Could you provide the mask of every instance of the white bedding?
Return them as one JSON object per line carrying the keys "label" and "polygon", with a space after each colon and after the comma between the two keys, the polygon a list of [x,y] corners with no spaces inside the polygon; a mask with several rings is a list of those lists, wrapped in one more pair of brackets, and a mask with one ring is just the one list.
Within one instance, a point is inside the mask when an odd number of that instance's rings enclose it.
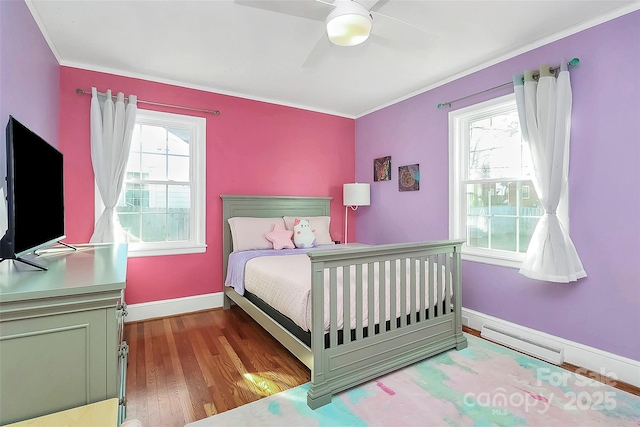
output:
{"label": "white bedding", "polygon": [[[245,273],[245,289],[259,297],[268,304],[292,320],[304,330],[311,331],[311,261],[305,253],[298,255],[261,257],[249,260],[246,264]],[[343,305],[342,268],[337,269],[337,310],[338,330],[343,328]],[[329,330],[330,317],[329,302],[329,272],[325,269],[325,314],[324,325],[325,331]],[[366,265],[363,272],[363,326],[368,325],[367,287],[368,277]],[[396,316],[400,316],[401,310],[400,261],[396,261]],[[375,324],[379,321],[378,274],[378,265],[375,263],[374,308]],[[355,286],[351,286],[350,297],[350,328],[354,329],[356,325]],[[386,310],[386,320],[390,320],[390,306],[389,291],[390,287],[389,262],[387,262],[385,270],[386,274]],[[409,260],[407,260],[406,296],[407,312],[410,312],[409,269]],[[416,282],[420,283],[419,262],[414,261]],[[436,301],[437,268],[434,268],[434,294],[431,300]],[[429,296],[425,294],[425,303],[420,305],[422,313],[429,305]],[[441,280],[441,294],[444,299],[444,288],[445,284],[444,271]],[[351,283],[355,283],[355,266],[351,266]],[[420,297],[418,292],[416,296],[416,306],[418,306]],[[452,295],[450,285],[449,295]]]}

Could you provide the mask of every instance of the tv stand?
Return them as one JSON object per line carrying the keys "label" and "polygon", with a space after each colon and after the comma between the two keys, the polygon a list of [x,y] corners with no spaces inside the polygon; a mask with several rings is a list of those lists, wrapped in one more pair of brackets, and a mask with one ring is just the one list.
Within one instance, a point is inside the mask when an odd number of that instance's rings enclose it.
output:
{"label": "tv stand", "polygon": [[66,243],[62,241],[58,241],[57,243],[73,250],[77,250],[78,249],[74,246]]}
{"label": "tv stand", "polygon": [[23,263],[31,266],[43,271],[48,271],[48,268],[35,262],[22,258],[18,257],[17,258],[13,258],[14,261],[22,262]]}
{"label": "tv stand", "polygon": [[[19,257],[13,258],[6,258],[0,259],[0,262],[11,259],[11,260],[18,261],[38,269],[42,271],[48,271],[48,268],[34,261]],[[72,245],[66,243],[62,241],[58,241],[57,243],[71,249],[75,251],[78,249]],[[36,250],[32,252],[35,256],[39,255]]]}

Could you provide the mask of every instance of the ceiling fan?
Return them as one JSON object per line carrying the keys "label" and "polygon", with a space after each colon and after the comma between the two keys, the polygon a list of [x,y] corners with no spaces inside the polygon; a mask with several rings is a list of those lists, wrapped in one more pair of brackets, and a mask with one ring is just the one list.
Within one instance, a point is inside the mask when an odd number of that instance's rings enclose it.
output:
{"label": "ceiling fan", "polygon": [[237,4],[300,17],[325,22],[326,31],[318,41],[304,62],[302,67],[310,67],[315,65],[332,49],[339,47],[346,47],[359,45],[367,41],[398,50],[413,53],[423,53],[432,46],[436,37],[402,20],[380,13],[379,10],[391,0],[297,0],[293,1],[271,0],[234,0]]}

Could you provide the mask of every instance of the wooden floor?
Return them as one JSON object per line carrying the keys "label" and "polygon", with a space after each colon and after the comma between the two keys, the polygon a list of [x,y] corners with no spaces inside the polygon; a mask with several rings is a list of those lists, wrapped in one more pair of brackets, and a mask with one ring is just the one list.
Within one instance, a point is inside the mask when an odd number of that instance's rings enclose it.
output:
{"label": "wooden floor", "polygon": [[[127,419],[138,418],[144,427],[181,426],[311,381],[309,370],[238,307],[226,311],[219,309],[154,320],[125,324],[125,338],[130,348],[127,372]],[[617,381],[614,385],[620,389],[640,396],[640,389]],[[575,372],[580,368],[569,364],[562,364],[563,368]],[[479,336],[479,332],[465,327],[464,331]],[[583,369],[580,374],[589,375]]]}
{"label": "wooden floor", "polygon": [[310,371],[237,306],[227,311],[219,309],[154,320],[125,324],[125,339],[129,345],[129,361],[127,369],[127,419],[138,418],[144,426],[180,426],[305,383],[310,380]]}

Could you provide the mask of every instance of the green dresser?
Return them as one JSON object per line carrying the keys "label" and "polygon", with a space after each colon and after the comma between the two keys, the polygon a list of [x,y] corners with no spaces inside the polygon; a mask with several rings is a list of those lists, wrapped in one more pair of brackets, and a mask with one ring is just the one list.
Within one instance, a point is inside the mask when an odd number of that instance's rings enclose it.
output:
{"label": "green dresser", "polygon": [[49,270],[41,271],[22,263],[6,260],[0,263],[0,425],[15,422],[111,398],[119,398],[119,411],[120,421],[125,417],[125,403],[126,367],[128,348],[123,339],[123,318],[126,312],[123,296],[126,280],[127,244],[105,244],[101,245],[78,245],[76,252],[67,248],[44,253],[37,257],[37,262]]}

